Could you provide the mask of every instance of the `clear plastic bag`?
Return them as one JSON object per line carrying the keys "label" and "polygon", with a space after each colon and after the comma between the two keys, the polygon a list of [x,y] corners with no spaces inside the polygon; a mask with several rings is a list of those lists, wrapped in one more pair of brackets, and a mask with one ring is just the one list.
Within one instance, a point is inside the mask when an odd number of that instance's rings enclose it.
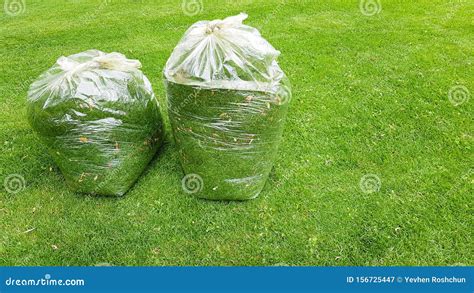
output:
{"label": "clear plastic bag", "polygon": [[265,40],[256,29],[241,23],[248,17],[245,13],[222,20],[200,21],[190,27],[174,50],[165,67],[164,74],[170,120],[185,176],[182,183],[185,191],[202,198],[218,200],[243,200],[257,197],[263,188],[271,170],[276,155],[288,109],[291,93],[289,82],[276,60],[280,53]]}
{"label": "clear plastic bag", "polygon": [[54,66],[44,73],[32,84],[28,93],[28,117],[32,127],[46,145],[52,157],[64,176],[68,185],[75,191],[84,193],[106,195],[123,195],[132,186],[156,152],[163,139],[163,124],[158,104],[149,81],[139,69],[141,65],[139,61],[126,59],[124,55],[117,53],[106,54],[95,49],[66,57],[61,57]]}

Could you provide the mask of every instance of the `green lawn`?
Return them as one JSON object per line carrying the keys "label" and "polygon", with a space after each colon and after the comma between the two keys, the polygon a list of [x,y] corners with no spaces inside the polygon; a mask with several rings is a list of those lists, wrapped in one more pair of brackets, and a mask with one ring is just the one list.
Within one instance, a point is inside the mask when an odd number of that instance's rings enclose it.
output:
{"label": "green lawn", "polygon": [[[181,1],[112,0],[105,4],[100,1],[26,1],[26,9],[21,15],[7,15],[4,8],[0,17],[0,184],[0,265],[280,265],[474,265],[473,127],[474,59],[474,1],[421,0],[413,1],[381,0],[381,9],[375,16],[359,7],[359,0],[283,1],[243,0],[204,0],[202,12],[191,17],[182,12]],[[294,94],[282,143],[271,176],[259,198],[245,202],[213,202],[194,198],[181,190],[182,171],[166,117],[167,138],[164,146],[129,193],[121,199],[85,196],[68,191],[64,180],[26,120],[26,92],[30,83],[60,57],[93,48],[108,52],[115,51],[140,60],[162,106],[166,105],[162,69],[172,50],[188,27],[197,20],[222,18],[243,11],[249,14],[248,24],[256,27],[281,52],[280,63],[292,82]],[[6,192],[2,182],[13,173],[25,178],[25,188],[15,194]],[[380,180],[380,187],[367,194],[359,184],[369,173],[370,180]]]}

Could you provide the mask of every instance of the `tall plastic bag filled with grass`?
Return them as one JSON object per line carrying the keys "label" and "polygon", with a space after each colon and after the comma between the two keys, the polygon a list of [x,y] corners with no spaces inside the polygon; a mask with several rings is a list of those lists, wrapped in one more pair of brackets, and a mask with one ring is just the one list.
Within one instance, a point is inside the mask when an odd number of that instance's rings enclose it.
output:
{"label": "tall plastic bag filled with grass", "polygon": [[163,135],[163,125],[158,103],[154,95],[150,82],[139,69],[141,65],[139,61],[127,59],[124,55],[117,53],[108,54],[95,50],[85,52],[58,59],[55,65],[45,72],[32,84],[28,93],[28,117],[31,125],[46,146],[53,159],[64,176],[67,184],[73,191],[84,193],[103,195],[124,195],[138,178],[156,152],[162,141]]}
{"label": "tall plastic bag filled with grass", "polygon": [[261,36],[257,29],[243,24],[248,15],[242,13],[222,20],[206,21],[197,22],[188,29],[168,60],[164,70],[164,76],[167,93],[169,116],[184,173],[182,184],[184,190],[201,198],[217,200],[245,200],[257,197],[263,188],[276,158],[291,95],[290,85],[287,78],[279,66],[276,60],[280,53]]}

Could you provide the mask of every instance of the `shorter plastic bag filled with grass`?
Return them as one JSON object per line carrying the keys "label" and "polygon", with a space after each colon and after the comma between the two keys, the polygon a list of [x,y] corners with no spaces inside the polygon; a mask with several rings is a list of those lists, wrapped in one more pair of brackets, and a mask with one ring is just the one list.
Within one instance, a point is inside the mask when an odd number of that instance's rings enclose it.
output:
{"label": "shorter plastic bag filled with grass", "polygon": [[173,52],[166,65],[164,73],[168,102],[168,110],[175,140],[178,147],[181,163],[185,173],[182,184],[184,190],[202,198],[218,200],[245,200],[257,197],[263,188],[273,165],[285,121],[291,93],[288,80],[276,61],[280,53],[265,40],[256,29],[241,23],[248,17],[244,13],[221,20],[197,22],[189,28]]}
{"label": "shorter plastic bag filled with grass", "polygon": [[124,55],[117,53],[108,54],[95,50],[91,50],[82,53],[60,58],[54,66],[44,73],[31,85],[28,95],[28,116],[30,123],[46,146],[72,190],[84,193],[104,195],[123,195],[137,179],[156,152],[162,141],[163,133],[163,125],[158,104],[149,81],[139,69],[141,65],[139,61],[126,59]]}

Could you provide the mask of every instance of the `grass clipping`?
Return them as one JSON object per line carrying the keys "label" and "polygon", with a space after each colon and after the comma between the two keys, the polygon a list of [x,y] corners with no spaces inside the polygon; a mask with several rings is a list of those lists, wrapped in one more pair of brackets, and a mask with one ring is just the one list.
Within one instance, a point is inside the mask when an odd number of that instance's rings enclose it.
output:
{"label": "grass clipping", "polygon": [[217,200],[245,200],[257,197],[263,188],[271,170],[276,155],[287,113],[291,92],[288,80],[277,64],[276,59],[280,53],[261,37],[257,30],[242,23],[247,16],[241,14],[223,20],[203,21],[194,24],[176,47],[166,65],[164,72],[170,120],[185,176],[182,182],[184,191],[202,198]]}
{"label": "grass clipping", "polygon": [[143,171],[156,152],[163,139],[163,125],[158,103],[155,98],[149,81],[139,69],[140,63],[135,60],[129,60],[119,53],[106,54],[95,49],[67,57],[61,57],[53,67],[39,77],[31,86],[28,95],[28,117],[31,125],[45,144],[65,178],[68,185],[73,191],[92,194],[121,196],[126,193]]}

